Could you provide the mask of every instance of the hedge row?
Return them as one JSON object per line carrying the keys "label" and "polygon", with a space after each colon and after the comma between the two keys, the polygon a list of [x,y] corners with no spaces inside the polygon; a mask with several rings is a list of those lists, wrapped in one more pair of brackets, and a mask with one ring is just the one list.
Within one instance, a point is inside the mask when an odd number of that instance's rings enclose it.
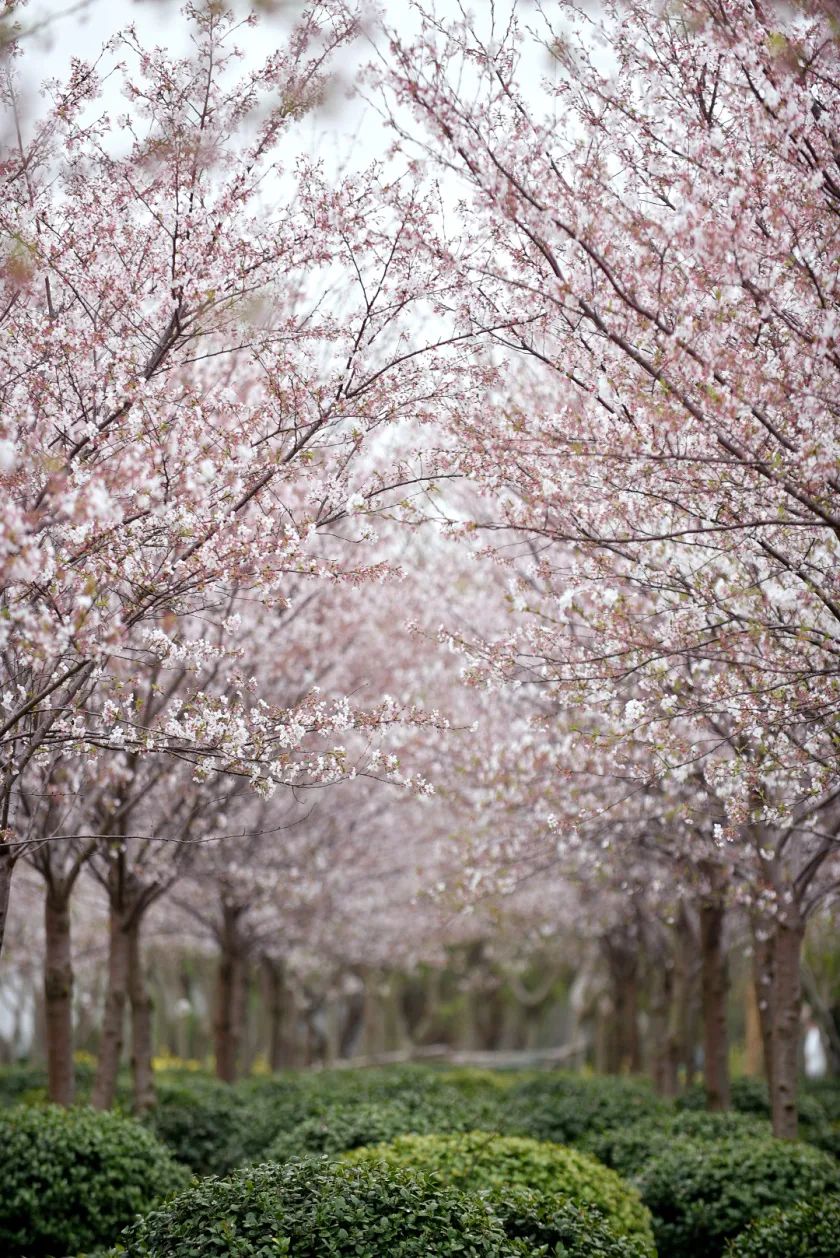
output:
{"label": "hedge row", "polygon": [[[410,1068],[250,1080],[231,1089],[202,1074],[171,1074],[158,1080],[160,1104],[143,1125],[119,1115],[29,1105],[0,1112],[0,1252],[14,1258],[53,1258],[110,1244],[127,1223],[126,1252],[168,1254],[153,1228],[184,1227],[184,1248],[172,1250],[171,1258],[198,1258],[218,1233],[234,1255],[253,1221],[254,1237],[242,1241],[241,1254],[309,1253],[307,1243],[324,1253],[411,1253],[417,1236],[395,1232],[398,1198],[416,1218],[423,1244],[430,1244],[433,1208],[420,1203],[441,1193],[442,1220],[458,1194],[472,1205],[458,1217],[482,1239],[465,1241],[461,1253],[637,1255],[654,1253],[653,1238],[663,1258],[778,1257],[840,1258],[840,1162],[804,1141],[790,1146],[772,1140],[760,1089],[752,1083],[735,1091],[742,1112],[712,1115],[694,1108],[692,1095],[677,1109],[665,1105],[641,1082],[548,1074],[534,1077]],[[332,1251],[302,1219],[334,1220],[346,1193],[358,1198],[358,1227]],[[804,1099],[811,1129],[832,1130],[831,1089]],[[182,1162],[197,1174],[236,1172],[229,1178],[207,1179],[163,1205],[190,1177]],[[18,1071],[19,1094],[30,1095],[33,1076]],[[444,1231],[440,1246],[425,1252],[460,1252]],[[380,1194],[384,1213],[378,1225],[374,1203]],[[306,1195],[301,1187],[310,1172],[314,1188]],[[189,1239],[203,1225],[206,1241]],[[392,1249],[380,1247],[378,1226]],[[264,1205],[254,1214],[254,1192]]]}

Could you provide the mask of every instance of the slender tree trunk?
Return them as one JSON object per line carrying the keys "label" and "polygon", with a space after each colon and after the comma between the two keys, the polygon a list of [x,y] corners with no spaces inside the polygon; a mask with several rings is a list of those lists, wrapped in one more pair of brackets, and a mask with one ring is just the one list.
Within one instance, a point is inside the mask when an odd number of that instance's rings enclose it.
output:
{"label": "slender tree trunk", "polygon": [[730,1102],[730,1090],[728,1064],[727,1005],[728,981],[728,969],[723,940],[725,911],[722,903],[714,898],[702,902],[699,910],[702,972],[701,976],[704,1058],[704,1080],[708,1110],[716,1111],[728,1109]]}
{"label": "slender tree trunk", "polygon": [[654,1087],[659,1094],[667,1098],[676,1096],[678,1088],[679,1041],[678,1030],[679,1023],[678,1002],[680,994],[677,963],[663,956],[661,964],[654,976],[654,991],[651,1003],[651,1059]]}
{"label": "slender tree trunk", "polygon": [[637,1073],[642,1070],[641,1045],[638,1026],[639,992],[639,966],[638,953],[633,944],[622,941],[610,941],[607,945],[607,957],[610,971],[616,1042],[609,1054],[614,1073]]}
{"label": "slender tree trunk", "polygon": [[111,1108],[115,1098],[119,1066],[123,1047],[125,1011],[129,979],[129,937],[124,925],[123,913],[112,906],[109,912],[109,952],[106,996],[96,1075],[90,1101],[94,1107],[102,1110]]}
{"label": "slender tree trunk", "polygon": [[152,1023],[153,1003],[146,981],[143,963],[141,940],[142,913],[136,913],[127,928],[128,970],[128,988],[131,1010],[131,1061],[134,1113],[142,1114],[153,1107],[156,1101],[152,1061],[153,1047],[153,1032]]}
{"label": "slender tree trunk", "polygon": [[747,976],[745,987],[745,1073],[753,1077],[760,1077],[763,1073],[763,1046],[756,985],[753,974]]}
{"label": "slender tree trunk", "polygon": [[753,958],[754,980],[765,1073],[771,1097],[773,1092],[773,1011],[775,991],[775,942],[772,924],[764,919],[756,919],[753,923]]}
{"label": "slender tree trunk", "polygon": [[[345,999],[345,1006],[339,1046],[339,1053],[342,1060],[351,1057],[354,1053],[362,1030],[364,1019],[364,986],[360,981],[357,987],[352,986]],[[403,1012],[405,1017],[406,1002],[403,997]],[[414,1039],[409,1027],[409,1038]]]}
{"label": "slender tree trunk", "polygon": [[284,986],[282,968],[282,963],[263,955],[262,961],[263,987],[268,1025],[268,1060],[272,1072],[280,1071],[288,1064],[286,1052],[285,1034],[286,1008],[284,997]]}
{"label": "slender tree trunk", "polygon": [[797,1104],[798,1056],[800,1033],[801,997],[800,955],[804,932],[803,926],[797,919],[777,922],[774,941],[774,986],[771,1029],[772,1069],[771,1097],[773,1130],[776,1136],[783,1139],[796,1139],[798,1128]]}
{"label": "slender tree trunk", "polygon": [[231,1083],[236,1081],[245,1010],[245,960],[239,925],[242,909],[224,904],[222,929],[220,937],[220,954],[217,975],[214,1032],[216,1074],[219,1079]]}
{"label": "slender tree trunk", "polygon": [[49,1100],[60,1105],[69,1106],[74,1102],[75,1084],[73,1046],[72,998],[74,981],[71,945],[71,924],[68,892],[48,885],[45,898],[45,948],[44,971],[45,1025]]}
{"label": "slender tree trunk", "polygon": [[14,862],[12,858],[8,843],[4,838],[0,837],[0,955],[2,955],[8,911]]}
{"label": "slender tree trunk", "polygon": [[594,1054],[594,1067],[597,1074],[612,1074],[618,1072],[618,1040],[615,1031],[615,1019],[611,997],[605,992],[598,996],[595,1009]]}
{"label": "slender tree trunk", "polygon": [[688,1085],[693,1070],[694,1042],[693,1036],[694,972],[696,953],[692,923],[683,903],[680,909],[674,941],[673,990],[667,1033],[669,1086],[668,1095],[675,1096],[679,1090],[679,1073],[681,1064],[685,1070],[686,1085]]}

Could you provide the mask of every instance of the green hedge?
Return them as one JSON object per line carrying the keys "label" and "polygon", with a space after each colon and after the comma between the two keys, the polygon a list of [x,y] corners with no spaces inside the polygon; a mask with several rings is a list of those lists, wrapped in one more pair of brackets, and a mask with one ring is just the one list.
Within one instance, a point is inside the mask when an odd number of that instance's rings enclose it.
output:
{"label": "green hedge", "polygon": [[600,1210],[549,1194],[541,1194],[530,1189],[509,1187],[485,1195],[488,1203],[510,1238],[522,1247],[523,1255],[556,1255],[560,1258],[648,1258],[651,1252],[648,1242],[617,1233]]}
{"label": "green hedge", "polygon": [[834,1196],[817,1201],[800,1204],[785,1210],[779,1209],[770,1212],[760,1220],[749,1227],[726,1249],[727,1258],[837,1258],[840,1253],[840,1197]]}
{"label": "green hedge", "polygon": [[264,1151],[260,1160],[282,1162],[313,1155],[342,1153],[366,1145],[386,1142],[405,1134],[415,1134],[464,1129],[473,1124],[460,1109],[442,1109],[435,1106],[420,1107],[402,1102],[384,1102],[338,1103],[323,1113],[306,1119],[283,1132]]}
{"label": "green hedge", "polygon": [[177,1164],[159,1141],[137,1122],[114,1114],[49,1106],[13,1108],[0,1114],[0,1253],[31,1258],[66,1254],[112,1243],[122,1228],[169,1193],[183,1187],[189,1180],[188,1172]]}
{"label": "green hedge", "polygon": [[654,1218],[654,1230],[660,1253],[670,1258],[716,1258],[724,1252],[725,1243],[769,1209],[840,1190],[840,1166],[831,1156],[806,1144],[785,1142],[759,1137],[728,1138],[714,1144],[685,1137],[675,1137],[668,1150],[646,1163],[635,1181]]}
{"label": "green hedge", "polygon": [[580,1204],[600,1208],[617,1233],[634,1237],[652,1249],[651,1219],[634,1190],[614,1173],[584,1153],[545,1142],[478,1131],[465,1133],[400,1137],[390,1143],[361,1148],[345,1156],[354,1163],[383,1162],[391,1166],[402,1166],[437,1175],[443,1182],[464,1190],[504,1191],[511,1187],[527,1187],[542,1193],[560,1196]]}
{"label": "green hedge", "polygon": [[648,1161],[666,1152],[675,1137],[684,1136],[713,1143],[728,1138],[749,1136],[769,1138],[771,1134],[769,1123],[746,1114],[686,1110],[657,1120],[647,1119],[632,1125],[588,1133],[578,1141],[577,1145],[623,1176],[636,1176]]}
{"label": "green hedge", "polygon": [[547,1073],[514,1086],[500,1104],[501,1116],[499,1129],[561,1144],[575,1143],[587,1134],[637,1124],[641,1119],[665,1117],[671,1111],[672,1106],[655,1096],[649,1084],[643,1080]]}
{"label": "green hedge", "polygon": [[325,1161],[267,1165],[242,1170],[223,1180],[207,1178],[127,1230],[113,1253],[133,1258],[299,1258],[438,1258],[510,1258],[527,1252],[508,1238],[500,1222],[481,1199],[445,1188],[423,1176],[398,1168],[333,1164]]}

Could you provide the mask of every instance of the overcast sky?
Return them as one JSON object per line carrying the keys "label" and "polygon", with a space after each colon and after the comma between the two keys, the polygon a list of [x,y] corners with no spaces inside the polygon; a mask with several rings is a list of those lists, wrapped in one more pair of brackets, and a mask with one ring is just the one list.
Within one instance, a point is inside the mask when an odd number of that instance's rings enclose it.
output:
{"label": "overcast sky", "polygon": [[[25,41],[26,56],[22,68],[24,85],[28,90],[30,114],[44,107],[36,93],[43,79],[65,77],[72,57],[90,60],[96,57],[103,43],[119,29],[134,23],[142,44],[163,46],[180,55],[189,49],[188,25],[181,11],[182,0],[32,0],[21,12],[22,22],[37,32]],[[360,99],[348,100],[346,91],[336,91],[329,106],[304,122],[298,134],[301,148],[324,159],[328,167],[361,167],[384,153],[390,140],[373,111]],[[266,5],[255,5],[260,18],[258,27],[237,32],[237,42],[255,65],[284,40],[285,33],[303,6],[301,0],[275,0]],[[415,23],[408,0],[388,0],[383,4],[389,23],[408,36]],[[348,83],[372,50],[362,41],[335,67]],[[116,114],[124,109],[116,79],[104,89],[104,106]],[[459,17],[459,0],[425,0],[442,17]],[[544,52],[525,76],[533,85],[550,64]],[[491,11],[488,0],[473,0],[472,8],[486,21]],[[494,0],[497,19],[502,21],[513,0]],[[235,6],[244,16],[249,10],[247,0],[235,0]],[[517,0],[524,14],[534,8],[530,0]]]}

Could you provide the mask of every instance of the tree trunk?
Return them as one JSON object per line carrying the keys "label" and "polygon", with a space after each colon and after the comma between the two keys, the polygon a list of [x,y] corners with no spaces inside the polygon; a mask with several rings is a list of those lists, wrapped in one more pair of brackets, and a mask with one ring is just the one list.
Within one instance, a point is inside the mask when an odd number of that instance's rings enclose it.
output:
{"label": "tree trunk", "polygon": [[641,1044],[638,1025],[639,965],[638,952],[633,942],[621,941],[608,941],[606,949],[610,973],[615,1029],[615,1044],[610,1047],[609,1055],[613,1073],[639,1073],[642,1067],[641,1054]]}
{"label": "tree trunk", "polygon": [[747,975],[744,1000],[745,1006],[745,1073],[752,1077],[760,1077],[763,1073],[763,1046],[756,984],[753,975]]}
{"label": "tree trunk", "polygon": [[152,1021],[153,1005],[144,974],[141,940],[142,913],[136,913],[127,928],[128,968],[128,989],[131,1008],[131,1061],[134,1113],[141,1114],[152,1108],[156,1102],[152,1061],[153,1047]]}
{"label": "tree trunk", "polygon": [[775,955],[773,927],[768,921],[758,918],[753,921],[753,964],[758,1016],[764,1063],[764,1069],[771,1097],[773,1090],[773,1012],[775,981]]}
{"label": "tree trunk", "polygon": [[272,1072],[278,1072],[288,1065],[285,1030],[286,1016],[286,1004],[284,997],[283,964],[267,956],[262,957],[263,988],[268,1024],[268,1062]]}
{"label": "tree trunk", "polygon": [[676,962],[663,955],[655,973],[650,1015],[651,1051],[650,1055],[653,1083],[658,1094],[667,1098],[675,1097],[678,1090],[679,1042],[678,1033],[678,999],[680,994]]}
{"label": "tree trunk", "polygon": [[217,975],[214,1033],[216,1076],[227,1083],[236,1082],[239,1054],[245,1011],[245,968],[244,949],[239,928],[242,909],[224,904],[222,929],[220,936],[220,954]]}
{"label": "tree trunk", "polygon": [[709,899],[702,903],[699,909],[702,971],[701,976],[704,1058],[704,1078],[708,1110],[717,1111],[728,1109],[730,1103],[727,1020],[728,965],[723,945],[724,907],[719,900]]}
{"label": "tree trunk", "polygon": [[796,1140],[798,1127],[797,1104],[798,1056],[800,1033],[801,997],[800,955],[804,932],[803,927],[797,919],[777,922],[774,938],[774,984],[771,1033],[772,1065],[771,1099],[773,1131],[778,1138]]}
{"label": "tree trunk", "polygon": [[14,862],[11,855],[8,842],[0,836],[0,955],[2,955],[7,919]]}
{"label": "tree trunk", "polygon": [[690,1085],[694,1064],[694,1009],[696,952],[694,927],[685,906],[681,903],[674,938],[673,991],[667,1031],[668,1048],[667,1065],[669,1095],[676,1095],[679,1090],[680,1067],[684,1067],[686,1087]]}
{"label": "tree trunk", "polygon": [[71,945],[71,924],[69,908],[69,895],[64,891],[48,886],[45,898],[45,947],[44,970],[45,1024],[49,1100],[63,1106],[73,1105],[75,1089],[73,1046],[72,998],[74,981]]}
{"label": "tree trunk", "polygon": [[98,1109],[109,1109],[113,1105],[124,1038],[124,1018],[129,978],[129,937],[124,925],[123,914],[112,906],[109,912],[109,952],[106,996],[96,1075],[91,1097],[91,1104]]}

